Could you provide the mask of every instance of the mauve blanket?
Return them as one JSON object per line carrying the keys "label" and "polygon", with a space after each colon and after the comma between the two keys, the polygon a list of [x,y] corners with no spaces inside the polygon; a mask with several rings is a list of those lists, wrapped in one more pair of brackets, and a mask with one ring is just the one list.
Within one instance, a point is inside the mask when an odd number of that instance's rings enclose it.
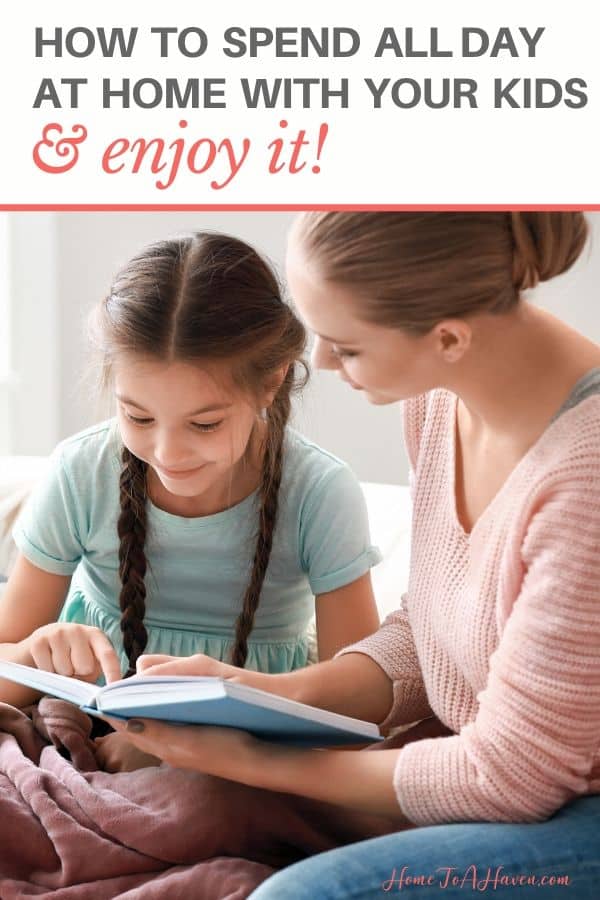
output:
{"label": "mauve blanket", "polygon": [[[276,869],[309,855],[352,841],[398,830],[397,822],[295,797],[255,789],[206,775],[175,769],[165,764],[128,773],[111,774],[98,770],[90,734],[91,722],[88,716],[67,702],[45,697],[29,715],[0,702],[0,900],[33,897],[60,900],[156,900],[242,900]],[[433,733],[428,725],[418,733],[400,736],[395,745]]]}

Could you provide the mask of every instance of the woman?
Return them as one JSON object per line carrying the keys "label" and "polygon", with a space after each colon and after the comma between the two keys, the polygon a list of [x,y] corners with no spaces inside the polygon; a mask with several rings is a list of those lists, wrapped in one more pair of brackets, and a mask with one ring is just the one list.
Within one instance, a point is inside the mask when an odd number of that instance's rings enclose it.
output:
{"label": "woman", "polygon": [[312,857],[277,874],[256,892],[255,899],[367,897],[416,885],[460,897],[466,886],[519,896],[503,878],[569,879],[575,897],[593,897],[599,869],[597,828],[600,823],[600,621],[600,347],[522,299],[522,291],[567,270],[581,253],[587,236],[582,213],[308,213],[298,220],[290,240],[287,275],[298,309],[315,336],[315,365],[332,369],[375,404],[402,401],[414,505],[410,584],[403,605],[374,635],[342,651],[335,659],[287,676],[255,675],[200,657],[171,663],[148,657],[141,666],[146,673],[220,674],[328,709],[392,726],[426,720],[425,738],[376,752],[306,751],[265,745],[242,733],[129,722],[129,733],[136,746],[175,764],[272,790],[286,792],[392,818],[400,831]]}

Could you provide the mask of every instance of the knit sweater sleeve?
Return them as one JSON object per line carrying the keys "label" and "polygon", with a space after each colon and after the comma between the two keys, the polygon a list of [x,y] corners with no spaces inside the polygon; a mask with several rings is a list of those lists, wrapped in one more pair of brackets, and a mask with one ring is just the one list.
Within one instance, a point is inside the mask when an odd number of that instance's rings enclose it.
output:
{"label": "knit sweater sleeve", "polygon": [[477,715],[456,735],[409,744],[400,751],[394,777],[396,796],[405,815],[416,824],[485,820],[533,822],[546,819],[568,801],[589,791],[600,743],[600,451],[584,451],[568,465],[569,475],[555,473],[524,526],[524,537],[514,563],[522,572],[520,591],[504,625],[499,644],[491,657],[487,685],[479,694]]}
{"label": "knit sweater sleeve", "polygon": [[[412,632],[406,609],[400,608],[387,616],[377,632],[372,635],[341,650],[337,656],[353,652],[362,653],[372,658],[384,671],[393,683],[393,703],[388,715],[379,725],[383,729],[412,722],[432,715]],[[403,422],[404,440],[409,462],[409,481],[412,492],[421,436],[425,421],[427,406],[427,395],[422,395],[403,404]]]}
{"label": "knit sweater sleeve", "polygon": [[337,656],[353,652],[363,653],[373,659],[384,671],[393,683],[393,703],[388,715],[380,724],[380,728],[385,730],[393,726],[410,723],[433,715],[426,693],[419,661],[417,655],[413,636],[405,609],[400,609],[388,615],[376,633],[340,651]]}

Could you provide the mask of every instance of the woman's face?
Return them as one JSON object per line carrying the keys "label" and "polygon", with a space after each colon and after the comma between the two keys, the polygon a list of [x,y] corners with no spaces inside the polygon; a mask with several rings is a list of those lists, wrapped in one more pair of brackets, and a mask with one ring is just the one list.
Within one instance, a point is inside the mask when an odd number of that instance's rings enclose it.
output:
{"label": "woman's face", "polygon": [[416,396],[436,386],[438,360],[434,350],[434,340],[431,335],[414,336],[402,330],[369,323],[359,318],[360,300],[346,287],[326,282],[320,278],[307,261],[302,250],[292,240],[287,259],[287,277],[293,299],[307,326],[316,336],[311,360],[316,368],[336,370],[341,378],[356,390],[364,391],[367,398],[372,404],[386,404]]}

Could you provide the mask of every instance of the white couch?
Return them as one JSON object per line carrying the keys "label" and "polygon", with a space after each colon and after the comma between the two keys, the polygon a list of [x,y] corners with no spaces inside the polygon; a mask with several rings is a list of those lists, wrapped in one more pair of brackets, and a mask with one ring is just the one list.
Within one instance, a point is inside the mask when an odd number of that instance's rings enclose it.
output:
{"label": "white couch", "polygon": [[[367,502],[373,542],[379,547],[383,555],[383,560],[372,572],[376,598],[381,618],[399,605],[400,598],[406,587],[408,576],[410,533],[410,504],[407,487],[387,484],[363,483],[363,488]],[[16,552],[11,536],[12,526],[21,506],[35,482],[43,475],[47,462],[46,457],[15,456],[0,458],[0,573],[8,574]]]}

